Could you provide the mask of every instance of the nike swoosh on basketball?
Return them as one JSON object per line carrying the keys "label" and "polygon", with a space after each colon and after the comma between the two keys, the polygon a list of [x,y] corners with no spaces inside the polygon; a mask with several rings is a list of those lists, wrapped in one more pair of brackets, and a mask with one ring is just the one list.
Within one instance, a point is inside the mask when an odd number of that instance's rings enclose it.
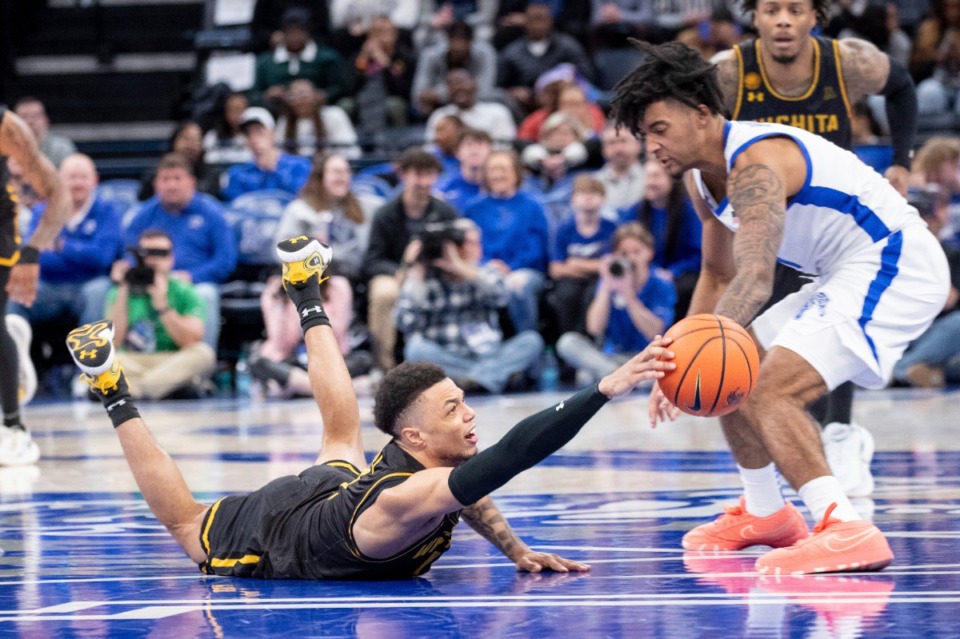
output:
{"label": "nike swoosh on basketball", "polygon": [[[832,534],[824,540],[825,547],[834,552],[845,552],[850,551],[876,534],[880,534],[880,530],[875,527],[872,527],[848,537],[843,537],[837,533]],[[837,545],[831,542],[836,542]]]}
{"label": "nike swoosh on basketball", "polygon": [[701,372],[698,370],[695,388],[695,394],[693,406],[689,406],[690,410],[698,413],[701,409]]}

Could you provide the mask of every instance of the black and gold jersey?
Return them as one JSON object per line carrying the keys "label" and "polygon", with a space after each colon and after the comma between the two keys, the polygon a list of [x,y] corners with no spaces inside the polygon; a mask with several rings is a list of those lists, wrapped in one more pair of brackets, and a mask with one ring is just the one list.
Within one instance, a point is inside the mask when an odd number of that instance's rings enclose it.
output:
{"label": "black and gold jersey", "polygon": [[844,83],[837,40],[813,36],[814,53],[814,69],[813,80],[808,90],[801,96],[789,97],[778,94],[767,75],[757,47],[758,41],[752,40],[734,46],[740,72],[738,93],[732,119],[776,123],[798,127],[819,135],[844,148],[850,149],[852,140],[851,127],[851,110]]}
{"label": "black and gold jersey", "polygon": [[[20,239],[17,224],[18,205],[16,191],[11,181],[6,156],[0,155],[0,266],[12,266],[19,257],[18,250]],[[2,124],[7,112],[7,107],[0,105],[0,124]]]}
{"label": "black and gold jersey", "polygon": [[434,529],[421,538],[412,540],[406,549],[389,558],[377,559],[361,554],[351,531],[357,518],[374,503],[381,492],[404,481],[424,467],[392,441],[380,451],[368,469],[362,472],[346,462],[329,462],[306,470],[298,476],[280,478],[247,496],[222,498],[211,507],[201,528],[201,543],[209,558],[200,569],[211,574],[283,579],[396,579],[422,575],[450,547],[452,532],[460,517],[460,511],[445,514]]}

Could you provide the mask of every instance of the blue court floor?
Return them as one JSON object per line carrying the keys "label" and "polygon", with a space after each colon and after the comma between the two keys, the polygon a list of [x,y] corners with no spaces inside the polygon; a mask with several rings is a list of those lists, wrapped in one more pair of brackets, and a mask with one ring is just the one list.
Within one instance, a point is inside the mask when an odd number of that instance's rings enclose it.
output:
{"label": "blue court floor", "polygon": [[[881,573],[764,579],[751,568],[761,549],[731,554],[685,553],[678,544],[684,531],[711,518],[739,495],[735,469],[715,421],[687,417],[652,431],[646,423],[644,394],[608,405],[569,446],[493,495],[515,529],[529,545],[592,564],[590,574],[522,574],[464,524],[456,529],[452,549],[421,579],[393,582],[306,582],[245,580],[203,576],[160,527],[138,495],[110,425],[99,406],[79,402],[30,406],[26,415],[45,456],[37,468],[0,470],[0,637],[172,637],[178,639],[240,637],[354,637],[366,639],[520,637],[639,637],[928,638],[960,635],[960,393],[894,390],[858,393],[855,418],[876,435],[874,498],[855,504],[886,532],[897,559]],[[311,400],[257,403],[218,401],[144,404],[140,410],[157,437],[183,469],[187,482],[202,501],[255,488],[276,476],[299,472],[315,457],[320,416]],[[482,447],[489,445],[519,419],[561,397],[533,394],[475,401]],[[386,439],[366,423],[363,433],[371,455]],[[369,423],[369,401],[362,410]]]}

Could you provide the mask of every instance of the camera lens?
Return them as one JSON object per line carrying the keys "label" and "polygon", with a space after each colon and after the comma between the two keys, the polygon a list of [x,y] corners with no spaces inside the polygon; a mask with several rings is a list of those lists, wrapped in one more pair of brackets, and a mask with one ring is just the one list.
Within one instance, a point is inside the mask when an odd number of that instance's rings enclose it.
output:
{"label": "camera lens", "polygon": [[608,269],[610,274],[615,277],[622,277],[625,273],[625,266],[621,260],[617,260],[612,262],[611,262]]}

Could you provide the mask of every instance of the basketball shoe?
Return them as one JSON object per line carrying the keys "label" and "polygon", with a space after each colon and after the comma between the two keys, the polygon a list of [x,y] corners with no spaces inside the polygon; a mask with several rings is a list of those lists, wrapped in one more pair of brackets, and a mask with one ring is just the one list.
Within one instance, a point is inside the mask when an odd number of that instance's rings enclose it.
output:
{"label": "basketball shoe", "polygon": [[792,503],[788,502],[777,513],[764,517],[758,517],[746,512],[745,499],[742,495],[737,506],[724,506],[724,514],[712,522],[698,526],[685,534],[682,540],[682,547],[688,550],[714,551],[725,550],[737,550],[756,545],[765,545],[777,548],[791,546],[809,535],[809,531],[803,517]]}
{"label": "basketball shoe", "polygon": [[66,338],[67,345],[73,359],[83,373],[81,377],[98,395],[107,395],[114,391],[120,390],[121,385],[125,388],[126,384],[120,363],[115,356],[112,340],[114,335],[112,321],[101,320],[78,327],[71,331]]}
{"label": "basketball shoe", "polygon": [[875,448],[874,438],[868,430],[854,423],[848,424],[833,422],[822,429],[821,435],[828,464],[832,473],[839,481],[847,497],[866,497],[873,493],[874,481],[870,467]]}
{"label": "basketball shoe", "polygon": [[21,405],[29,403],[35,395],[37,387],[37,378],[35,369],[30,356],[30,347],[32,339],[32,331],[29,322],[21,316],[13,314],[7,314],[5,318],[7,331],[14,341],[18,355],[18,398]]}
{"label": "basketball shoe", "polygon": [[826,511],[823,518],[815,527],[812,535],[801,540],[792,546],[773,550],[756,559],[756,570],[762,574],[783,575],[807,574],[830,572],[861,572],[881,570],[892,562],[893,554],[882,532],[870,522],[862,520],[844,522],[830,516],[837,505],[833,503]]}
{"label": "basketball shoe", "polygon": [[[870,620],[883,615],[895,586],[894,582],[833,575],[785,575],[781,576],[762,576],[758,578],[758,585],[771,593],[784,595],[799,604],[814,611],[832,632],[824,635],[834,637],[843,636],[856,637],[863,635],[859,632],[848,632],[851,627],[861,630],[860,625],[870,625]],[[847,629],[846,633],[837,632],[840,628]]]}
{"label": "basketball shoe", "polygon": [[328,278],[322,275],[332,259],[332,248],[315,239],[311,239],[306,236],[299,236],[279,242],[277,246],[277,254],[282,264],[282,279],[284,288],[288,290],[288,285],[295,285],[304,283],[316,273],[318,285]]}

